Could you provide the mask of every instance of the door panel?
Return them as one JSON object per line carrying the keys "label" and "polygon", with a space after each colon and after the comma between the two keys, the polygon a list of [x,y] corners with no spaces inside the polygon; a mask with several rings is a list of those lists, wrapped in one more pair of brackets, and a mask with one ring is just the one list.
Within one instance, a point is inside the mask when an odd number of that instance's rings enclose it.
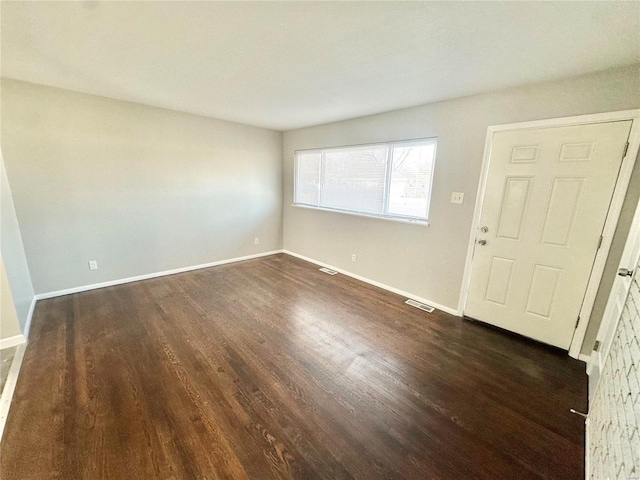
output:
{"label": "door panel", "polygon": [[517,146],[513,147],[511,156],[510,163],[536,163],[538,156],[539,145],[533,145],[529,146]]}
{"label": "door panel", "polygon": [[515,260],[497,257],[493,257],[492,261],[487,286],[487,290],[485,296],[485,300],[505,306],[511,280],[514,261]]}
{"label": "door panel", "polygon": [[560,277],[562,270],[555,267],[543,265],[535,265],[531,282],[531,286],[527,298],[525,312],[547,319],[551,317]]}
{"label": "door panel", "polygon": [[585,178],[558,178],[554,178],[541,236],[541,243],[547,245],[567,247],[569,245],[570,237],[575,221],[577,210],[581,203],[581,199]]}
{"label": "door panel", "polygon": [[531,177],[507,177],[499,217],[497,236],[516,240],[520,238],[520,233],[529,196],[532,179]]}
{"label": "door panel", "polygon": [[593,150],[594,145],[593,141],[589,143],[569,143],[563,144],[561,148],[560,153],[559,161],[563,162],[570,161],[590,161]]}
{"label": "door panel", "polygon": [[465,311],[466,315],[565,349],[569,347],[613,193],[632,121],[623,121],[585,125],[504,131],[493,134],[489,167],[479,227],[487,227],[487,233],[478,231],[478,238],[486,241],[485,245],[476,244],[473,256],[471,278]]}

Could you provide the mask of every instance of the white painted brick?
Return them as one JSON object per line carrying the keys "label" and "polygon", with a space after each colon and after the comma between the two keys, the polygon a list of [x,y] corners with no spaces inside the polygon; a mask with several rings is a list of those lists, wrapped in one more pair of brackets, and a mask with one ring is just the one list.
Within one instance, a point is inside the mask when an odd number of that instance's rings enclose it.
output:
{"label": "white painted brick", "polygon": [[636,471],[638,471],[638,467],[640,467],[640,432],[637,428],[632,431],[630,439],[631,454],[633,459],[633,463],[636,468]]}
{"label": "white painted brick", "polygon": [[630,323],[632,329],[634,333],[633,337],[637,339],[640,335],[640,314],[635,316],[635,318],[632,318]]}
{"label": "white painted brick", "polygon": [[632,401],[636,407],[636,408],[640,408],[640,399],[638,398],[640,394],[640,382],[639,373],[637,369],[633,370],[629,376],[630,394],[631,392]]}
{"label": "white painted brick", "polygon": [[629,349],[630,351],[632,356],[635,360],[634,364],[637,368],[640,364],[639,362],[638,364],[638,359],[640,359],[640,341],[637,337],[632,337],[631,344],[630,342]]}
{"label": "white painted brick", "polygon": [[629,478],[634,468],[632,452],[631,451],[631,446],[627,438],[622,441],[622,462],[624,466],[623,470],[625,473],[625,478]]}
{"label": "white painted brick", "polygon": [[620,324],[617,330],[616,335],[620,342],[624,345],[628,344],[628,329],[631,329],[630,324],[631,317],[629,314],[627,309],[625,309],[625,314],[621,320]]}
{"label": "white painted brick", "polygon": [[634,369],[630,374],[628,379],[630,388],[630,392],[633,402],[636,406],[638,412],[640,413],[640,398],[638,398],[638,394],[640,389],[640,369]]}
{"label": "white painted brick", "polygon": [[625,404],[630,400],[631,394],[631,390],[629,377],[633,371],[629,370],[628,375],[621,375],[619,380],[621,388],[619,396],[620,394],[621,401]]}
{"label": "white painted brick", "polygon": [[610,355],[614,360],[615,364],[615,372],[621,371],[619,372],[624,371],[624,364],[623,357],[621,353],[621,346],[617,343],[613,345],[611,350]]}
{"label": "white painted brick", "polygon": [[[638,283],[634,282],[630,290],[630,296],[632,300],[633,303],[630,304],[636,308],[634,309],[638,310],[637,306],[640,305],[640,289],[638,289],[637,284]],[[625,304],[630,305],[629,299]]]}
{"label": "white painted brick", "polygon": [[631,355],[630,343],[628,341],[623,347],[623,354],[625,369],[623,373],[626,378],[630,374],[633,367],[634,363],[633,359]]}
{"label": "white painted brick", "polygon": [[590,443],[587,447],[590,457],[590,470],[587,477],[596,480],[612,479],[631,480],[640,480],[640,409],[640,286],[635,278],[628,297],[607,358],[601,374],[601,380],[590,407],[588,427]]}

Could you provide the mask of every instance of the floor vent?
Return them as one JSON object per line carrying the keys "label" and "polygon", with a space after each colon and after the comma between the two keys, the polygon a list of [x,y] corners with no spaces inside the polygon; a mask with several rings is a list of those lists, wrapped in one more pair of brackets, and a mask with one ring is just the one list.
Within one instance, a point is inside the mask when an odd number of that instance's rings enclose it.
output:
{"label": "floor vent", "polygon": [[323,268],[318,269],[322,272],[326,273],[330,275],[336,275],[338,272],[334,270],[332,270],[328,268],[323,267]]}
{"label": "floor vent", "polygon": [[433,312],[435,308],[431,306],[417,301],[412,299],[407,299],[405,303],[409,305],[413,306],[429,313]]}

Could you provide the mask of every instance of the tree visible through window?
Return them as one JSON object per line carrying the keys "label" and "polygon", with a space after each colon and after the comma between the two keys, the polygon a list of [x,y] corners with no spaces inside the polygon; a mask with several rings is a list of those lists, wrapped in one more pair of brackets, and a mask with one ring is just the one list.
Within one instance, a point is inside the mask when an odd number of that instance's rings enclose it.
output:
{"label": "tree visible through window", "polygon": [[395,217],[418,221],[427,221],[428,214],[432,175],[436,148],[436,139],[427,139],[352,147],[331,148],[296,152],[295,204],[384,217]]}

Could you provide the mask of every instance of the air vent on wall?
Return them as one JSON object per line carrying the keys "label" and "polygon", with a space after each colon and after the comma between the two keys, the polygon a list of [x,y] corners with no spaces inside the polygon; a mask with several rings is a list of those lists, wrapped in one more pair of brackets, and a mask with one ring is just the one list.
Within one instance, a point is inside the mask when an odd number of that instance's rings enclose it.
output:
{"label": "air vent on wall", "polygon": [[430,313],[434,311],[434,307],[431,306],[417,301],[412,299],[409,299],[404,302],[407,304],[413,306],[429,313]]}
{"label": "air vent on wall", "polygon": [[319,269],[319,270],[330,275],[336,275],[338,272],[334,270],[328,269],[330,268],[323,268],[325,267]]}

